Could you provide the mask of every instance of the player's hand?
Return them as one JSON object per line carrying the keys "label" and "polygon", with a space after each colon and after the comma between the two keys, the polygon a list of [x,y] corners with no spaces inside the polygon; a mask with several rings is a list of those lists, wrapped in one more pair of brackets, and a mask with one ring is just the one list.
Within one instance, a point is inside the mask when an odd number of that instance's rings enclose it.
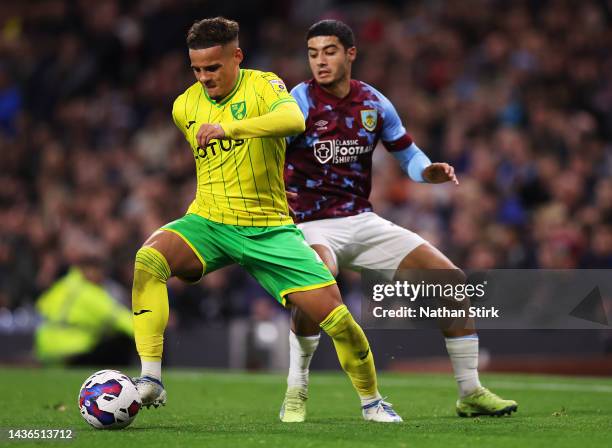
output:
{"label": "player's hand", "polygon": [[435,184],[444,183],[450,181],[454,182],[457,186],[459,184],[458,180],[455,174],[454,168],[450,165],[446,163],[433,163],[426,168],[425,168],[422,174],[423,177],[426,182]]}
{"label": "player's hand", "polygon": [[295,211],[291,206],[289,202],[290,199],[296,199],[298,196],[298,194],[294,192],[288,191],[286,191],[286,195],[288,203],[288,207],[290,214],[292,218],[295,218]]}
{"label": "player's hand", "polygon": [[225,138],[225,132],[220,124],[212,124],[206,123],[201,125],[197,133],[196,138],[199,146],[203,148],[213,139],[221,139]]}

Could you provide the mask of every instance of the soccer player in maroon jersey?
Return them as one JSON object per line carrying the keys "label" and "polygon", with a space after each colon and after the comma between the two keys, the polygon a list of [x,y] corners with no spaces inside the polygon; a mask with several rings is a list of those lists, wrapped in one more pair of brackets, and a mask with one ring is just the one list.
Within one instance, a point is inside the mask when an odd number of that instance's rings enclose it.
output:
{"label": "soccer player in maroon jersey", "polygon": [[[346,24],[335,20],[324,20],[312,25],[307,34],[308,57],[313,78],[296,86],[291,93],[297,101],[306,121],[305,133],[290,139],[286,155],[285,182],[295,219],[309,244],[313,247],[335,276],[341,267],[355,270],[368,269],[395,273],[412,269],[444,269],[463,274],[445,255],[417,234],[396,225],[374,214],[370,202],[372,154],[379,140],[398,161],[412,181],[435,184],[450,182],[458,183],[453,167],[446,163],[432,163],[407,134],[395,109],[389,100],[372,86],[351,78],[351,67],[357,52],[352,31]],[[502,399],[480,385],[478,373],[478,336],[471,327],[457,330],[442,330],[460,392],[456,407],[459,416],[496,415],[509,414],[518,409],[515,401]],[[280,415],[283,422],[300,422],[305,420],[308,385],[308,368],[319,341],[319,327],[298,310],[293,309],[290,336],[290,365],[287,390]]]}

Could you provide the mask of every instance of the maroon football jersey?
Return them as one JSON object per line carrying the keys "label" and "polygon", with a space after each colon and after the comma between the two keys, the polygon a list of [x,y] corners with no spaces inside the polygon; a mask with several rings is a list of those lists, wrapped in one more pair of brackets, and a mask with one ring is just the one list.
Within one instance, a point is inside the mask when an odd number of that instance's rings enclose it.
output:
{"label": "maroon football jersey", "polygon": [[373,210],[370,203],[372,154],[380,138],[388,151],[398,151],[408,148],[412,143],[394,107],[386,97],[368,84],[355,80],[350,80],[350,93],[345,97],[340,99],[324,91],[313,79],[295,86],[291,93],[297,101],[305,117],[306,128],[303,134],[290,138],[288,142],[284,177],[287,190],[297,193],[297,198],[288,201],[296,215],[296,222],[301,222],[354,215]]}

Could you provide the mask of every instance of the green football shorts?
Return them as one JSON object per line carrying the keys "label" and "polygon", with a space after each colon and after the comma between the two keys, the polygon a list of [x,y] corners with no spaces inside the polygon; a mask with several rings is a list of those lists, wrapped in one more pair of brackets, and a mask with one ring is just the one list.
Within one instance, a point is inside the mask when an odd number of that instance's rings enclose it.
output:
{"label": "green football shorts", "polygon": [[290,293],[317,289],[336,283],[335,279],[317,254],[306,242],[301,231],[294,225],[263,227],[254,227],[223,224],[214,222],[195,214],[189,214],[164,226],[160,229],[175,233],[189,245],[203,265],[203,275],[234,263],[240,264],[275,298],[285,307],[286,297]]}

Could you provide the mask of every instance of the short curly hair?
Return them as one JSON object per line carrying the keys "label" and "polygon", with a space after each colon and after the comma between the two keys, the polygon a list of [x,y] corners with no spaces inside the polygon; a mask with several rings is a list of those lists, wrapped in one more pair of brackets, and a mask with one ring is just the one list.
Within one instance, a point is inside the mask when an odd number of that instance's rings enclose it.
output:
{"label": "short curly hair", "polygon": [[314,37],[323,36],[336,36],[338,39],[345,49],[355,46],[355,38],[352,29],[346,24],[338,20],[329,20],[322,20],[312,25],[307,32],[306,41]]}
{"label": "short curly hair", "polygon": [[187,45],[189,49],[204,49],[219,45],[223,45],[238,40],[239,30],[239,24],[235,21],[222,17],[214,17],[201,20],[194,23],[189,30],[187,36]]}

